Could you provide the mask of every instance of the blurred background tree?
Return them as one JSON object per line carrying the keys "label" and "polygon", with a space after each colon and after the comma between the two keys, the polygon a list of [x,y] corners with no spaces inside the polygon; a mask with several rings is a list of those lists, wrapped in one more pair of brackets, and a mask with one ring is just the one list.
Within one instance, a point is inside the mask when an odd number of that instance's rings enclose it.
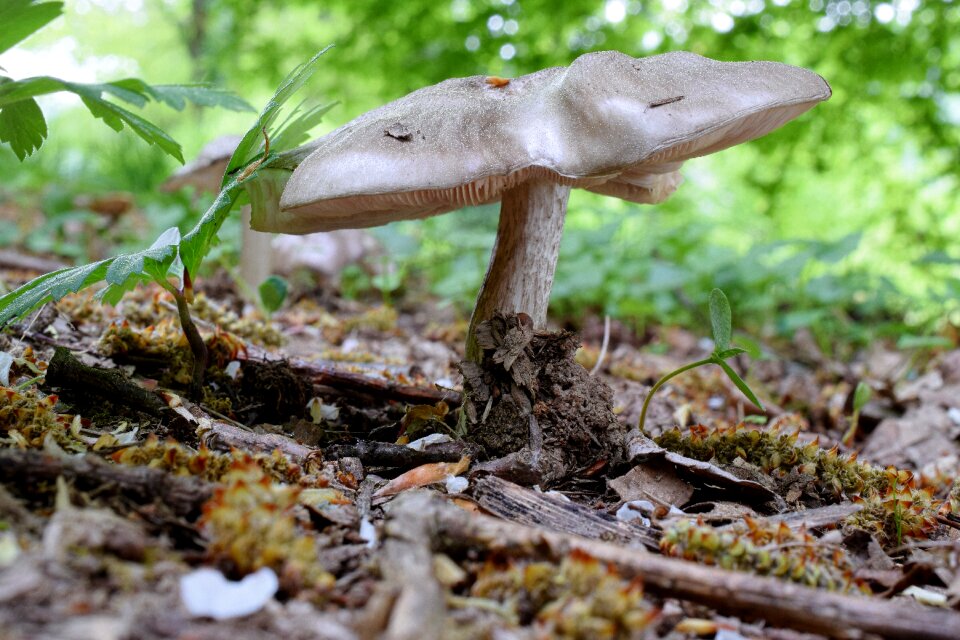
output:
{"label": "blurred background tree", "polygon": [[[77,0],[67,3],[67,16],[0,59],[12,77],[33,76],[53,64],[60,76],[89,81],[131,73],[151,82],[212,81],[259,105],[288,70],[328,43],[335,43],[312,87],[319,96],[342,102],[328,117],[325,131],[387,101],[449,77],[482,74],[512,76],[570,62],[577,54],[613,48],[638,57],[681,48],[721,60],[770,59],[814,69],[830,81],[835,96],[796,122],[760,140],[686,165],[687,182],[669,202],[655,206],[628,205],[574,191],[553,300],[554,316],[576,321],[587,313],[608,313],[636,324],[702,322],[694,315],[715,285],[726,290],[742,324],[759,333],[788,335],[805,326],[823,340],[868,341],[879,335],[937,333],[954,340],[953,327],[960,324],[960,249],[954,240],[960,235],[960,2],[954,0],[588,0],[462,0],[386,2],[371,0],[260,2],[253,0]],[[91,131],[69,103],[56,105],[50,149],[20,166],[7,148],[0,148],[0,201],[39,209],[46,221],[77,212],[73,194],[122,189],[136,193],[142,223],[162,228],[172,221],[190,222],[196,208],[187,198],[156,194],[156,187],[175,167],[155,151],[108,132]],[[468,309],[483,273],[495,229],[495,210],[480,208],[415,224],[401,223],[380,234],[407,283],[420,282],[462,310]],[[178,115],[150,114],[182,143],[188,158],[213,137],[245,128],[243,115],[197,110]],[[57,252],[34,222],[0,231],[0,243],[26,243]],[[131,227],[117,241],[150,239],[150,231]]]}

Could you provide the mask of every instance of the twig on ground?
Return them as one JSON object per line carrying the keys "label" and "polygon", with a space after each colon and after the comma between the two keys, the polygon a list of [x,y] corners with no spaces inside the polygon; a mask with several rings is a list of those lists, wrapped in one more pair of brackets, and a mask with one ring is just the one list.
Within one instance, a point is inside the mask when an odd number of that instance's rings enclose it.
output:
{"label": "twig on ground", "polygon": [[753,619],[764,619],[772,625],[844,638],[862,637],[866,633],[904,640],[921,637],[931,640],[953,640],[960,635],[960,613],[906,602],[854,596],[818,590],[772,578],[734,572],[655,555],[645,551],[502,521],[486,516],[469,513],[425,491],[404,493],[396,499],[388,515],[387,532],[393,531],[391,522],[413,514],[427,523],[436,550],[481,547],[487,551],[535,557],[558,561],[574,550],[582,551],[602,562],[615,566],[622,575],[642,578],[645,589],[665,596],[688,600],[710,606],[721,612]]}
{"label": "twig on ground", "polygon": [[110,464],[90,454],[78,457],[70,456],[58,456],[39,451],[14,449],[0,449],[0,483],[27,492],[34,498],[38,487],[45,485],[52,487],[61,475],[80,490],[97,491],[98,495],[109,494],[118,494],[137,503],[148,504],[158,500],[171,509],[176,515],[184,517],[198,514],[202,504],[213,495],[214,484],[192,477],[176,477],[162,470],[145,467],[129,467]]}

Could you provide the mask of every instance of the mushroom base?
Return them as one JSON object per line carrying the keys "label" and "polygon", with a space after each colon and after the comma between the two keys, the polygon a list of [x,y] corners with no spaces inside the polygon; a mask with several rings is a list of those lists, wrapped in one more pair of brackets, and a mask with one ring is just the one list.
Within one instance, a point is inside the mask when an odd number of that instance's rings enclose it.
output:
{"label": "mushroom base", "polygon": [[612,390],[572,359],[580,341],[575,334],[568,332],[534,332],[530,317],[496,313],[492,319],[478,325],[477,340],[483,354],[482,364],[469,361],[461,363],[466,394],[464,406],[470,439],[484,447],[488,456],[500,459],[487,465],[490,470],[515,481],[544,484],[553,483],[599,463],[616,464],[625,459],[625,428],[612,412]]}

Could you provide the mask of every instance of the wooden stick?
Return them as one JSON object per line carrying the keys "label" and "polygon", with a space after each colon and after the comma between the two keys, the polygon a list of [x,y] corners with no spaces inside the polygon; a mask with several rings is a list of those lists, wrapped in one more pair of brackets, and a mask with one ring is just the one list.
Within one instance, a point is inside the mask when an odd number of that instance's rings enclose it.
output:
{"label": "wooden stick", "polygon": [[62,457],[39,451],[14,449],[0,450],[0,483],[19,488],[20,492],[30,492],[32,498],[40,485],[54,486],[57,477],[62,476],[81,490],[118,494],[141,504],[148,504],[158,499],[177,515],[185,517],[199,515],[200,508],[213,494],[214,485],[196,478],[175,476],[162,470],[145,467],[131,467],[109,464],[92,455]]}
{"label": "wooden stick", "polygon": [[773,578],[755,576],[658,556],[645,551],[501,521],[490,517],[466,512],[428,492],[405,493],[397,498],[389,514],[391,519],[402,513],[412,513],[429,522],[434,545],[443,548],[481,547],[486,550],[558,561],[576,549],[617,568],[625,577],[641,577],[646,589],[664,596],[694,601],[714,608],[721,612],[753,619],[761,618],[773,625],[822,634],[837,638],[858,638],[867,633],[898,639],[956,640],[960,635],[960,612],[928,607],[910,602],[848,595],[818,590]]}

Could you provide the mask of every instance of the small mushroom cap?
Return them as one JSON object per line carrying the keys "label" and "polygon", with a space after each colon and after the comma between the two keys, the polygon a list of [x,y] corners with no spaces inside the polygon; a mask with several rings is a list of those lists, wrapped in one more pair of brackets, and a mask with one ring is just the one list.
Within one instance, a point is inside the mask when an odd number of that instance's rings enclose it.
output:
{"label": "small mushroom cap", "polygon": [[773,62],[720,62],[682,51],[638,59],[613,51],[582,55],[568,67],[551,68],[510,80],[480,76],[448,80],[414,92],[356,119],[317,141],[315,150],[295,169],[282,195],[279,215],[252,220],[255,228],[292,233],[373,226],[396,220],[420,218],[467,206],[498,201],[505,190],[529,179],[548,179],[636,202],[655,203],[669,196],[679,183],[681,162],[764,135],[831,96],[827,82],[811,71]]}

